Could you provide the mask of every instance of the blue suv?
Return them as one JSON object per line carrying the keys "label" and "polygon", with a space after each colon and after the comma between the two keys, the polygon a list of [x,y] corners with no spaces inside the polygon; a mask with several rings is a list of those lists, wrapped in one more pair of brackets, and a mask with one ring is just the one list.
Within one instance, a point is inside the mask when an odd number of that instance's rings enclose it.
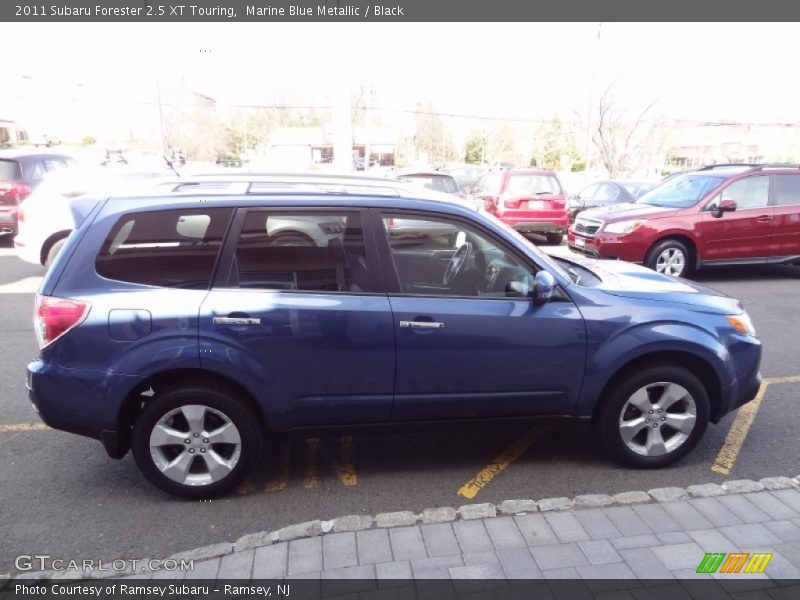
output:
{"label": "blue suv", "polygon": [[75,200],[72,205],[78,226],[46,275],[35,302],[35,323],[42,354],[28,365],[27,385],[34,408],[49,426],[99,439],[111,457],[122,458],[130,448],[141,471],[153,484],[174,495],[197,499],[226,493],[243,481],[257,462],[265,438],[295,432],[306,434],[376,425],[555,415],[591,419],[605,449],[622,462],[639,467],[661,467],[680,459],[696,445],[707,425],[752,399],[759,388],[761,346],[742,304],[715,291],[623,262],[549,257],[496,219],[449,200],[431,200],[387,182],[278,181],[253,177],[174,182],[143,195]]}

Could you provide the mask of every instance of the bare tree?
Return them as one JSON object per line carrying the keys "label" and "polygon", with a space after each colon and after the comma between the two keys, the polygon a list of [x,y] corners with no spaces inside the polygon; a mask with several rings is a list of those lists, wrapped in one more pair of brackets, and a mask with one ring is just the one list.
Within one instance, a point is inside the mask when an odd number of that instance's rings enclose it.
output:
{"label": "bare tree", "polygon": [[592,133],[592,141],[608,174],[612,178],[632,172],[648,163],[657,125],[656,119],[650,117],[656,101],[651,102],[638,111],[632,111],[622,108],[617,101],[614,92],[614,82],[605,89],[598,102],[594,129]]}

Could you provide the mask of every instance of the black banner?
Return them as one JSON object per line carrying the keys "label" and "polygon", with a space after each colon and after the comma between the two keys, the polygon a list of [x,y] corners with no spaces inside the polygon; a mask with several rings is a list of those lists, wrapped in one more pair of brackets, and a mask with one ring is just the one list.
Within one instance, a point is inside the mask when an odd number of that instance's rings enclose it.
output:
{"label": "black banner", "polygon": [[339,21],[408,22],[604,21],[784,21],[800,19],[800,4],[781,0],[764,0],[756,5],[725,0],[672,0],[668,2],[652,0],[559,0],[289,0],[221,0],[217,1],[175,0],[61,0],[54,3],[25,0],[12,0],[0,2],[0,20],[24,22],[73,22],[77,21],[130,22],[335,22]]}
{"label": "black banner", "polygon": [[768,600],[800,598],[800,580],[749,579],[743,576],[724,580],[704,579],[670,580],[624,580],[616,579],[584,580],[355,580],[182,580],[111,579],[95,580],[11,580],[0,592],[0,600],[19,600],[26,599],[49,600],[92,598],[107,600],[147,600],[161,598],[173,600],[207,599],[222,600],[271,598],[276,599],[309,600],[326,598],[348,600],[434,600],[494,598],[503,599],[591,600],[597,598],[625,597],[643,600],[651,598],[700,599],[711,598],[715,599],[740,598],[745,591],[748,600],[762,598]]}

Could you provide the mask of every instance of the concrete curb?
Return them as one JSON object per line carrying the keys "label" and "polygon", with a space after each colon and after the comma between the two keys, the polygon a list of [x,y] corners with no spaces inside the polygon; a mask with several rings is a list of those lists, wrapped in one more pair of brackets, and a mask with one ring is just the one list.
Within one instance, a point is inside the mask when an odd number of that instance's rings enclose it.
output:
{"label": "concrete curb", "polygon": [[[570,499],[566,497],[547,498],[536,501],[529,499],[506,500],[497,504],[487,503],[466,504],[457,508],[449,507],[428,508],[417,514],[410,511],[399,511],[370,515],[347,515],[324,521],[316,520],[291,525],[272,531],[263,531],[244,535],[235,542],[218,543],[172,554],[169,558],[203,560],[222,557],[233,553],[298,539],[316,537],[329,533],[348,532],[441,523],[461,520],[490,519],[499,516],[541,512],[576,510],[649,503],[672,502],[695,498],[704,498],[733,494],[744,494],[767,490],[800,489],[800,477],[773,476],[756,480],[732,480],[717,484],[690,485],[686,489],[678,487],[653,488],[647,491],[632,491],[615,494],[583,494]],[[0,574],[0,591],[14,578],[33,579],[63,578],[63,572],[39,571],[21,575]],[[123,573],[87,573],[88,578],[106,578],[123,576]]]}

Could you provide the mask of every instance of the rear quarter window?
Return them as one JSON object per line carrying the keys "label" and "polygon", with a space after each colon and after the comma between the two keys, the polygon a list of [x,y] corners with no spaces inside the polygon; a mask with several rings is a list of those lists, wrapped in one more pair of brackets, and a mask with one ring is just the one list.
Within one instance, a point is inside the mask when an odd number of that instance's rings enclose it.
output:
{"label": "rear quarter window", "polygon": [[99,275],[109,279],[153,286],[193,289],[208,289],[213,271],[233,209],[229,208],[195,209],[140,212],[123,216],[115,225],[107,237],[96,260],[96,269]]}

